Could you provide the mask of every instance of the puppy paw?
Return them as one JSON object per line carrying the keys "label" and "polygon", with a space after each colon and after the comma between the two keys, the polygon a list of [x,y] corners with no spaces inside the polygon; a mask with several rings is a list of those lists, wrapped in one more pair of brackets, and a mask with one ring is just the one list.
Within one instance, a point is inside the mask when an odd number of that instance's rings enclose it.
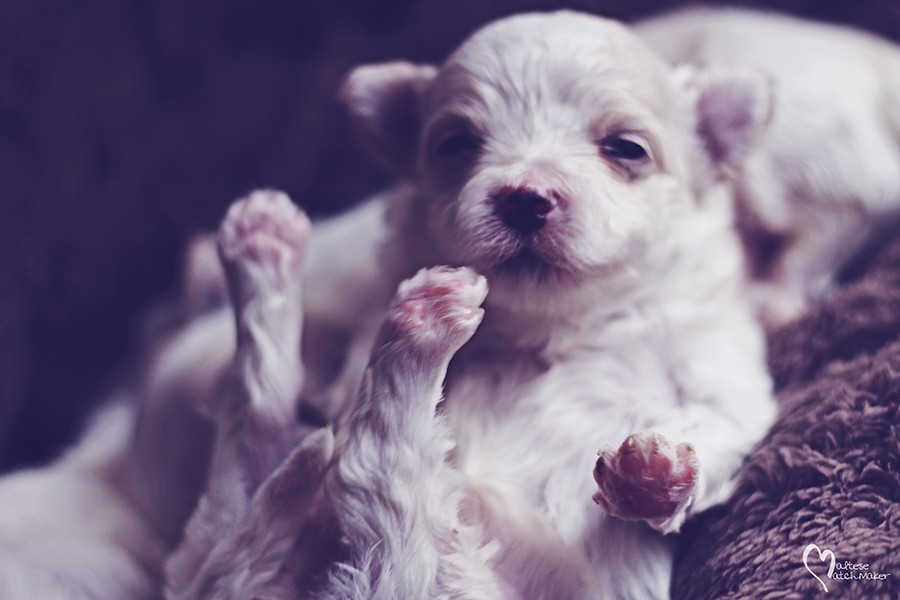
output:
{"label": "puppy paw", "polygon": [[691,499],[699,468],[699,462],[693,449],[689,444],[670,442],[661,435],[652,433],[642,433],[630,435],[617,450],[611,447],[602,448],[593,475],[600,489],[594,496],[594,500],[608,513],[619,518],[629,520],[645,520],[652,526],[665,533],[676,530],[683,520],[685,510]]}
{"label": "puppy paw", "polygon": [[459,349],[472,335],[482,319],[483,311],[480,307],[487,294],[487,286],[485,278],[466,268],[455,269],[440,267],[423,270],[401,284],[394,302],[389,311],[382,333],[383,343],[388,344],[394,343],[415,349],[420,355],[437,358],[445,357]]}
{"label": "puppy paw", "polygon": [[303,211],[294,205],[284,193],[271,190],[259,190],[232,204],[218,232],[219,254],[229,276],[229,283],[238,297],[236,301],[259,286],[279,291],[299,284],[299,274],[310,230],[310,223]]}

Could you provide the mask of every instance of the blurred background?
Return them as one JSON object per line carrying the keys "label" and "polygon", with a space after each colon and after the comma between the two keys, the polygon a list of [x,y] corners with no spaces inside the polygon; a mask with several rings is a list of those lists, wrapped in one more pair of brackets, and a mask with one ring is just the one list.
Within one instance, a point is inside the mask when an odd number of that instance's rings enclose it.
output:
{"label": "blurred background", "polygon": [[[629,21],[687,4],[676,0],[225,0],[5,0],[0,3],[0,471],[45,462],[73,440],[86,415],[121,374],[134,347],[137,316],[175,285],[179,258],[191,233],[215,228],[228,203],[255,187],[281,187],[314,217],[336,212],[388,182],[357,148],[334,98],[343,74],[355,64],[399,58],[437,63],[478,25],[513,12],[570,7]],[[771,0],[735,3],[862,27],[900,42],[900,4],[895,0]]]}

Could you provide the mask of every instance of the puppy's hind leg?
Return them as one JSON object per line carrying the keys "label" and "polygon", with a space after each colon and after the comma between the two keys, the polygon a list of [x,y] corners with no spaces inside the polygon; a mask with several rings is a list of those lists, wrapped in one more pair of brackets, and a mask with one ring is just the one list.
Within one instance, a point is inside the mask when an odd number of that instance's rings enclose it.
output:
{"label": "puppy's hind leg", "polygon": [[[302,324],[302,267],[310,226],[307,216],[282,193],[271,191],[258,191],[232,205],[218,232],[219,251],[235,313],[237,329],[237,347],[234,366],[234,388],[236,393],[222,399],[232,405],[213,407],[226,420],[239,421],[242,428],[273,426],[280,431],[285,422],[294,422],[297,396],[302,382],[302,366],[299,353]],[[272,466],[285,457],[280,451]]]}
{"label": "puppy's hind leg", "polygon": [[[178,597],[188,600],[294,600],[298,598],[297,579],[305,580],[304,584],[313,583],[322,573],[296,573],[287,563],[297,554],[294,550],[299,537],[320,531],[329,524],[322,495],[321,483],[333,451],[333,437],[328,429],[322,429],[306,437],[259,487],[250,500],[246,512],[222,537],[211,550],[187,590]],[[328,536],[314,538],[320,545],[316,554],[326,561],[336,547],[337,531]],[[300,557],[300,571],[307,571],[318,566],[324,573],[323,561],[307,555]]]}
{"label": "puppy's hind leg", "polygon": [[359,402],[339,436],[338,462],[326,477],[326,492],[333,506],[351,554],[347,563],[334,569],[326,597],[345,600],[379,599],[480,598],[502,598],[504,594],[490,569],[490,550],[483,544],[478,529],[461,524],[458,517],[465,483],[461,474],[445,461],[452,444],[444,421],[436,412],[446,368],[453,354],[468,340],[482,319],[480,305],[486,294],[485,280],[468,269],[426,269],[402,284],[383,324],[364,377]]}
{"label": "puppy's hind leg", "polygon": [[302,381],[302,368],[299,354],[302,319],[301,292],[301,270],[309,229],[308,219],[283,193],[259,191],[233,204],[218,231],[218,243],[236,319],[237,343],[233,366],[218,394],[214,394],[205,407],[216,423],[216,439],[210,466],[207,489],[186,528],[181,546],[170,558],[166,566],[168,598],[186,598],[212,549],[247,512],[251,498],[262,483],[296,446],[299,436],[295,421],[296,402]]}

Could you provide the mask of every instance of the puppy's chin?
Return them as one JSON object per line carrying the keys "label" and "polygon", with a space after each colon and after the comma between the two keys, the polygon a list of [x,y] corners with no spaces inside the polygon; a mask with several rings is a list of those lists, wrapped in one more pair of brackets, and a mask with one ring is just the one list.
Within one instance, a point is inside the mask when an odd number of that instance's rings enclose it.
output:
{"label": "puppy's chin", "polygon": [[575,283],[577,278],[575,273],[557,261],[552,261],[531,248],[523,247],[514,254],[491,267],[488,271],[493,278],[501,278],[513,283],[525,283],[542,286],[564,285],[568,283]]}

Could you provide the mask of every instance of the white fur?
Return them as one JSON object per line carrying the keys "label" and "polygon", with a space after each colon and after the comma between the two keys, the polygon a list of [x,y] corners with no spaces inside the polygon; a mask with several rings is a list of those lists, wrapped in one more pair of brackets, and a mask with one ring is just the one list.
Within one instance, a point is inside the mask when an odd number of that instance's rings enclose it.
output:
{"label": "white fur", "polygon": [[739,9],[696,9],[658,17],[636,25],[635,32],[672,64],[692,63],[712,67],[753,67],[771,78],[776,92],[772,123],[739,172],[739,204],[748,211],[747,225],[782,237],[786,246],[759,277],[756,293],[764,319],[775,326],[797,316],[808,304],[829,291],[838,270],[879,226],[895,225],[900,201],[900,49],[884,39],[845,27],[809,22],[794,18]]}

